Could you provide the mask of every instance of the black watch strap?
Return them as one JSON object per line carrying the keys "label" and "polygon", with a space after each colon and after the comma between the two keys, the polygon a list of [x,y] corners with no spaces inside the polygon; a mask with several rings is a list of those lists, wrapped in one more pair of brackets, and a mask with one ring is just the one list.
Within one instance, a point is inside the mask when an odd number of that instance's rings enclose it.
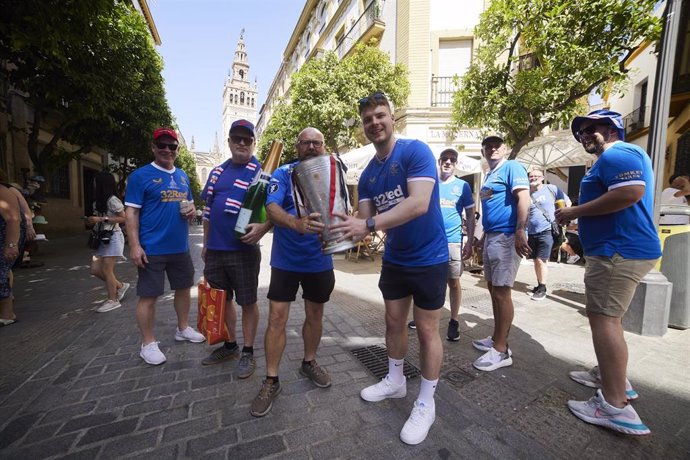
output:
{"label": "black watch strap", "polygon": [[366,221],[366,225],[369,231],[371,232],[375,232],[375,221],[373,217],[369,217]]}

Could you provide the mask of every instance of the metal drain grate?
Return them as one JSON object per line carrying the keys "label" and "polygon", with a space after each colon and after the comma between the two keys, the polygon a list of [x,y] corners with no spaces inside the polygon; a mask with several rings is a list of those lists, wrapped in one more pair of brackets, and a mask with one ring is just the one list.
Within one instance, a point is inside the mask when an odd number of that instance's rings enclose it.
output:
{"label": "metal drain grate", "polygon": [[[380,379],[384,378],[388,372],[388,359],[387,350],[384,345],[373,345],[365,347],[349,350],[374,376]],[[415,366],[409,363],[405,358],[403,368],[403,372],[406,378],[410,379],[421,375],[421,371]]]}
{"label": "metal drain grate", "polygon": [[453,368],[453,369],[441,375],[448,383],[457,388],[460,388],[464,385],[474,380],[476,378],[469,373],[459,368]]}

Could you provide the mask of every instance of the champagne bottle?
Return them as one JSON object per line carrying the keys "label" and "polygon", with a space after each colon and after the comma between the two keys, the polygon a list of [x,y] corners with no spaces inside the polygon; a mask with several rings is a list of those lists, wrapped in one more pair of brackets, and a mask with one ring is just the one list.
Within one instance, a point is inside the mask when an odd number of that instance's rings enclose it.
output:
{"label": "champagne bottle", "polygon": [[247,226],[252,223],[264,223],[266,219],[265,202],[267,195],[268,184],[270,179],[270,174],[260,171],[248,188],[243,201],[234,230],[237,237],[240,238],[245,235]]}
{"label": "champagne bottle", "polygon": [[262,165],[261,169],[248,188],[243,201],[238,217],[234,231],[237,238],[240,238],[245,235],[247,226],[252,223],[264,223],[266,219],[265,201],[267,196],[268,186],[272,172],[279,166],[279,162],[282,151],[282,143],[274,141],[267,156]]}

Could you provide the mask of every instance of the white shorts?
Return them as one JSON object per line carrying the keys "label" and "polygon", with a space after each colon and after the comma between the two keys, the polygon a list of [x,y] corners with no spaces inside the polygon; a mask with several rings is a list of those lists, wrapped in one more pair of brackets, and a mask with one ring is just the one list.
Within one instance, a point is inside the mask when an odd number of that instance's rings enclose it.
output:
{"label": "white shorts", "polygon": [[124,248],[124,236],[122,231],[114,231],[110,239],[110,244],[105,244],[101,243],[96,251],[96,256],[101,257],[120,257],[124,258],[123,254]]}
{"label": "white shorts", "polygon": [[521,258],[517,253],[515,249],[515,234],[493,233],[487,233],[485,236],[483,252],[484,274],[484,278],[494,286],[507,286],[512,288],[520,265]]}

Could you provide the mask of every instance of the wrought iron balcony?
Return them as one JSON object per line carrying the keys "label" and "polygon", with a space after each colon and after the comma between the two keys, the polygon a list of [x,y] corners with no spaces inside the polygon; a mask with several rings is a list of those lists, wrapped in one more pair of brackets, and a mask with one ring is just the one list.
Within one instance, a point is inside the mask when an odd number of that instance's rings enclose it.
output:
{"label": "wrought iron balcony", "polygon": [[338,42],[336,46],[336,52],[341,59],[346,56],[356,43],[366,41],[370,38],[382,34],[386,24],[379,20],[380,15],[383,8],[384,0],[372,0],[367,6],[362,14],[342,38]]}
{"label": "wrought iron balcony", "polygon": [[448,107],[452,105],[453,96],[459,88],[459,86],[455,84],[453,76],[432,76],[431,81],[431,107]]}
{"label": "wrought iron balcony", "polygon": [[623,120],[626,136],[627,135],[634,133],[646,127],[645,116],[649,107],[644,106],[640,106],[632,112],[625,116]]}

